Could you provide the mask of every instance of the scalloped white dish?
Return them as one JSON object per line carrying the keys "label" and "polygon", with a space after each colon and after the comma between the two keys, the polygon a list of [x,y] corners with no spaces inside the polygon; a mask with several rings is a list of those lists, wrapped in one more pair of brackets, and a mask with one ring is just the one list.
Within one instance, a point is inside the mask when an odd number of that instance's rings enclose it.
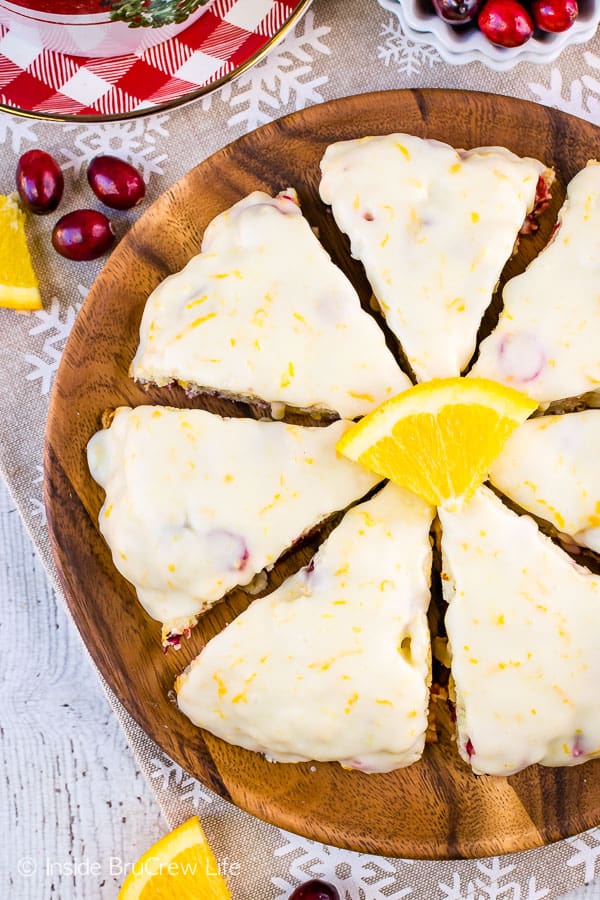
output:
{"label": "scalloped white dish", "polygon": [[504,48],[492,45],[476,27],[456,28],[446,23],[433,12],[430,0],[378,0],[380,6],[396,15],[406,37],[418,44],[427,44],[435,47],[444,61],[452,65],[462,65],[477,61],[496,71],[507,71],[522,61],[546,65],[555,60],[567,46],[587,42],[593,37],[600,22],[600,0],[579,0],[579,17],[568,31],[554,34],[537,32],[526,44],[515,48]]}

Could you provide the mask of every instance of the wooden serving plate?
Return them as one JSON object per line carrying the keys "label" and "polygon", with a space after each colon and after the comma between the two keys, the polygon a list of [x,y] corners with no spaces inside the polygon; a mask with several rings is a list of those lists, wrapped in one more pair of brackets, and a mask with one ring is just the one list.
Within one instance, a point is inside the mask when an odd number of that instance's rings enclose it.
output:
{"label": "wooden serving plate", "polygon": [[[532,767],[510,778],[475,777],[457,755],[448,723],[440,722],[440,741],[427,747],[420,763],[383,776],[344,771],[338,764],[273,765],[256,754],[233,747],[194,727],[178,710],[169,696],[176,677],[210,637],[248,605],[249,596],[237,590],[204,617],[179,652],[162,653],[159,624],[145,615],[130,586],[113,567],[109,551],[96,526],[102,495],[87,471],[85,448],[90,436],[101,427],[102,411],[116,406],[155,403],[198,406],[226,415],[253,415],[253,407],[205,398],[190,403],[179,389],[144,392],[127,377],[128,368],[136,348],[138,328],[146,297],[165,276],[181,268],[198,250],[205,226],[215,215],[257,187],[274,193],[291,185],[298,189],[303,210],[336,262],[351,277],[367,307],[370,292],[360,266],[350,259],[347,244],[318,198],[319,162],[328,143],[365,135],[404,131],[468,148],[480,145],[504,145],[519,154],[538,157],[558,170],[552,208],[536,238],[524,239],[507,272],[519,272],[547,239],[567,181],[598,152],[598,131],[592,125],[554,110],[508,98],[477,93],[413,90],[356,96],[309,108],[266,126],[228,146],[192,170],[152,205],[116,248],[90,292],[71,332],[55,382],[47,427],[44,467],[49,533],[61,583],[76,624],[101,673],[133,718],[170,757],[210,788],[261,819],[311,838],[359,851],[413,858],[477,857],[533,848],[600,824],[600,760],[571,768]],[[306,561],[311,551],[310,546],[288,555],[269,578],[271,587]]]}

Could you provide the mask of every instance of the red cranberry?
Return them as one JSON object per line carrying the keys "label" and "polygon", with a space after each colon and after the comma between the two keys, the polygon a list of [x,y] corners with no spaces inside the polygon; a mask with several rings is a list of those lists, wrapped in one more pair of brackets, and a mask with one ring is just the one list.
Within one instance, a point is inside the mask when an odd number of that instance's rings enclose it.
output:
{"label": "red cranberry", "polygon": [[444,21],[450,24],[455,25],[466,23],[475,19],[483,4],[483,0],[432,0],[436,14]]}
{"label": "red cranberry", "polygon": [[542,30],[548,32],[562,32],[567,30],[571,27],[578,15],[578,5],[577,0],[533,0],[531,8],[536,26]]}
{"label": "red cranberry", "polygon": [[104,204],[113,209],[126,210],[141,202],[145,195],[145,184],[141,175],[132,165],[112,155],[100,155],[91,160],[87,170],[88,181],[94,193]]}
{"label": "red cranberry", "polygon": [[340,900],[338,891],[334,886],[327,882],[317,879],[315,879],[298,886],[289,897],[289,900]]}
{"label": "red cranberry", "polygon": [[532,35],[534,28],[533,22],[529,13],[517,0],[488,0],[479,15],[478,20],[479,28],[492,43],[505,47],[516,47],[525,43]]}
{"label": "red cranberry", "polygon": [[113,244],[115,235],[111,222],[104,214],[95,210],[87,209],[80,209],[63,216],[55,225],[52,234],[52,244],[57,252],[68,259],[79,261],[93,260],[103,255]]}
{"label": "red cranberry", "polygon": [[62,197],[64,186],[63,174],[56,160],[48,153],[38,149],[28,151],[19,158],[16,173],[16,186],[23,205],[32,213],[41,215],[53,212],[58,206]]}

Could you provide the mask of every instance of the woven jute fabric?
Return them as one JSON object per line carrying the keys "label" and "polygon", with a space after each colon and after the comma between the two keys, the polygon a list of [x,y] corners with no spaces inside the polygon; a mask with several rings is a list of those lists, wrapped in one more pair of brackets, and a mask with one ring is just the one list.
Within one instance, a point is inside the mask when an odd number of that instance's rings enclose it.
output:
{"label": "woven jute fabric", "polygon": [[[323,100],[372,90],[411,87],[438,87],[488,91],[550,104],[596,123],[600,118],[600,38],[568,49],[552,65],[519,64],[508,73],[496,73],[479,62],[453,66],[442,61],[434,47],[416,45],[403,35],[396,16],[373,0],[316,0],[306,15],[269,57],[233,83],[200,102],[140,119],[104,124],[44,122],[0,113],[0,193],[12,192],[17,159],[27,148],[42,147],[59,159],[66,176],[65,210],[91,205],[85,174],[86,163],[99,152],[112,152],[135,163],[146,177],[149,202],[216,149],[269,120]],[[503,897],[507,900],[538,900],[558,897],[600,875],[600,828],[540,850],[498,858],[468,861],[418,862],[356,854],[312,842],[258,821],[212,794],[169,760],[137,726],[105,685],[113,709],[170,825],[175,825],[198,811],[218,858],[236,863],[229,880],[235,900],[283,898],[303,879],[320,875],[335,883],[343,897],[359,900],[411,897],[415,900],[474,900]],[[71,325],[102,263],[71,263],[51,250],[49,218],[30,218],[28,234],[44,302],[44,311],[24,315],[0,309],[0,467],[59,597],[60,591],[50,552],[43,511],[41,475],[43,439],[50,390]],[[138,214],[138,210],[113,216],[121,234]],[[600,883],[584,894],[600,898]]]}

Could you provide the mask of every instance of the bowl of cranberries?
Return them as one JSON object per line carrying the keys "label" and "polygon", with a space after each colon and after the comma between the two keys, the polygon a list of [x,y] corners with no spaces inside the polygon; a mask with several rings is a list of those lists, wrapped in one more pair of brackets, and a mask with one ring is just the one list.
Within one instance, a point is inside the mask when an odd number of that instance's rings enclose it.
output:
{"label": "bowl of cranberries", "polygon": [[418,43],[433,44],[447,63],[462,64],[478,60],[496,70],[503,71],[511,68],[519,62],[549,63],[555,59],[566,46],[587,41],[593,37],[600,21],[600,0],[378,0],[381,6],[396,14],[406,36]]}

